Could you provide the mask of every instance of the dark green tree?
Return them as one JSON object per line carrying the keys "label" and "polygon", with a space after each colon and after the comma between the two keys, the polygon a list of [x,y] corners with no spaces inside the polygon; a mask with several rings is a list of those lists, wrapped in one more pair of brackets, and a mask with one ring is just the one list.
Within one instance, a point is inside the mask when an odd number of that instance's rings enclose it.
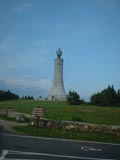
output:
{"label": "dark green tree", "polygon": [[30,95],[26,96],[22,96],[22,99],[27,100],[34,100],[33,96],[28,96]]}
{"label": "dark green tree", "polygon": [[68,104],[73,105],[79,105],[83,100],[81,102],[79,94],[77,92],[73,91],[69,91],[67,98],[67,100]]}
{"label": "dark green tree", "polygon": [[19,96],[11,92],[10,90],[6,91],[0,90],[0,101],[7,100],[19,99]]}
{"label": "dark green tree", "polygon": [[112,84],[112,86],[108,86],[108,88],[103,90],[102,91],[95,94],[91,96],[91,100],[92,104],[102,106],[112,106],[116,105],[118,100],[117,99],[117,94],[113,86]]}
{"label": "dark green tree", "polygon": [[117,105],[120,106],[120,88],[117,92]]}

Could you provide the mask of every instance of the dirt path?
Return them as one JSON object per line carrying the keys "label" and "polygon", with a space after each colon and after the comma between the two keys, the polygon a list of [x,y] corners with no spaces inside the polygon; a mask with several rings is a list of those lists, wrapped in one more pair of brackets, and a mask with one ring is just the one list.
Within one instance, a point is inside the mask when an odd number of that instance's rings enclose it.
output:
{"label": "dirt path", "polygon": [[1,119],[0,120],[0,125],[2,125],[3,126],[5,130],[15,132],[15,130],[11,127],[14,126],[25,126],[29,124],[25,123],[20,123],[16,122],[8,121]]}

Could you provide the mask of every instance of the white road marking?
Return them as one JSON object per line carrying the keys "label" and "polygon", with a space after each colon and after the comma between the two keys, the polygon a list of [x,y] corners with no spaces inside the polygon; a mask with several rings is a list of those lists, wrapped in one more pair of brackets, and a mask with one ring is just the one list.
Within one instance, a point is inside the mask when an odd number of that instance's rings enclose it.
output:
{"label": "white road marking", "polygon": [[1,155],[0,160],[4,160],[7,154],[8,154],[8,150],[3,150]]}
{"label": "white road marking", "polygon": [[87,141],[71,140],[69,139],[65,139],[51,138],[42,137],[30,136],[18,135],[5,133],[2,135],[16,137],[27,138],[40,139],[47,140],[60,141],[71,142],[75,142],[80,143],[80,142],[84,143],[88,143],[99,144],[111,145],[115,145],[120,146],[120,144],[110,143],[101,142]]}
{"label": "white road marking", "polygon": [[[14,154],[23,155],[37,155],[41,156],[54,157],[62,158],[77,159],[81,159],[82,158],[84,160],[84,159],[87,160],[116,160],[114,159],[106,159],[96,158],[82,157],[73,156],[63,155],[57,155],[44,153],[40,153],[28,152],[17,151],[11,150],[3,150],[2,154],[3,153],[4,153],[6,157],[6,152],[9,156],[9,154],[13,154],[14,156]],[[10,158],[6,158],[3,156],[2,158],[4,159],[0,159],[1,160],[12,160]],[[21,159],[13,159],[16,160],[23,160]],[[23,159],[26,160],[28,159]],[[31,160],[33,160],[32,158]]]}
{"label": "white road marking", "polygon": [[83,147],[82,145],[81,150],[88,151],[100,151],[98,152],[102,151],[102,149],[90,147],[84,146]]}
{"label": "white road marking", "polygon": [[[13,160],[11,158],[5,158],[8,154],[15,154],[16,153],[16,151],[11,151],[11,150],[2,150],[2,154],[1,154],[0,160]],[[14,159],[14,160],[23,160],[23,159]],[[39,159],[39,160],[46,160],[46,159]],[[30,160],[30,159],[24,159],[24,160]],[[31,159],[31,160],[34,160],[34,159]],[[11,152],[9,153],[9,152]],[[13,153],[12,152],[13,152]],[[15,153],[14,152],[15,152]],[[35,160],[36,160],[36,159]]]}

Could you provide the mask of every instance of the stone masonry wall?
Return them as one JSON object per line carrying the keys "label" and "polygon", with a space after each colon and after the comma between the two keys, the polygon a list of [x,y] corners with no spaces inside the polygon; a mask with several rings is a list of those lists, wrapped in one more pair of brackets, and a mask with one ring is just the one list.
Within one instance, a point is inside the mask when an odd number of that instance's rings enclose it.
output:
{"label": "stone masonry wall", "polygon": [[92,132],[103,133],[107,134],[111,134],[115,135],[120,136],[120,126],[111,126],[107,125],[93,124],[83,123],[79,122],[67,121],[58,121],[50,120],[42,118],[40,120],[40,125],[41,127],[50,128],[64,129],[69,130],[81,132],[81,131]]}
{"label": "stone masonry wall", "polygon": [[[40,123],[38,124],[42,127],[46,128],[50,128],[63,129],[75,131],[82,132],[82,131],[89,132],[95,132],[100,133],[111,134],[115,135],[120,136],[120,125],[118,126],[103,125],[97,124],[84,123],[71,121],[59,121],[51,120],[43,118],[40,118]],[[9,117],[13,117],[17,119],[18,119],[23,115],[28,118],[35,118],[31,115],[17,112],[12,111],[14,110],[10,108],[8,109],[0,108],[0,114],[3,115],[8,115]]]}
{"label": "stone masonry wall", "polygon": [[14,118],[18,121],[22,119],[24,122],[25,118],[25,117],[31,119],[32,116],[28,114],[25,114],[20,112],[16,112],[11,108],[0,108],[0,115],[6,115],[11,118]]}

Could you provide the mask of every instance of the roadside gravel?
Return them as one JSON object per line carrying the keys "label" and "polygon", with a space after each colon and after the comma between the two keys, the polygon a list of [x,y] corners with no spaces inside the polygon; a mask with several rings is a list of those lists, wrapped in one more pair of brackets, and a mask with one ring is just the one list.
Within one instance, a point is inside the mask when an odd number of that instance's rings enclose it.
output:
{"label": "roadside gravel", "polygon": [[5,130],[15,132],[17,132],[11,127],[16,126],[27,126],[29,124],[27,123],[23,123],[13,122],[1,119],[0,120],[0,125],[4,127]]}

